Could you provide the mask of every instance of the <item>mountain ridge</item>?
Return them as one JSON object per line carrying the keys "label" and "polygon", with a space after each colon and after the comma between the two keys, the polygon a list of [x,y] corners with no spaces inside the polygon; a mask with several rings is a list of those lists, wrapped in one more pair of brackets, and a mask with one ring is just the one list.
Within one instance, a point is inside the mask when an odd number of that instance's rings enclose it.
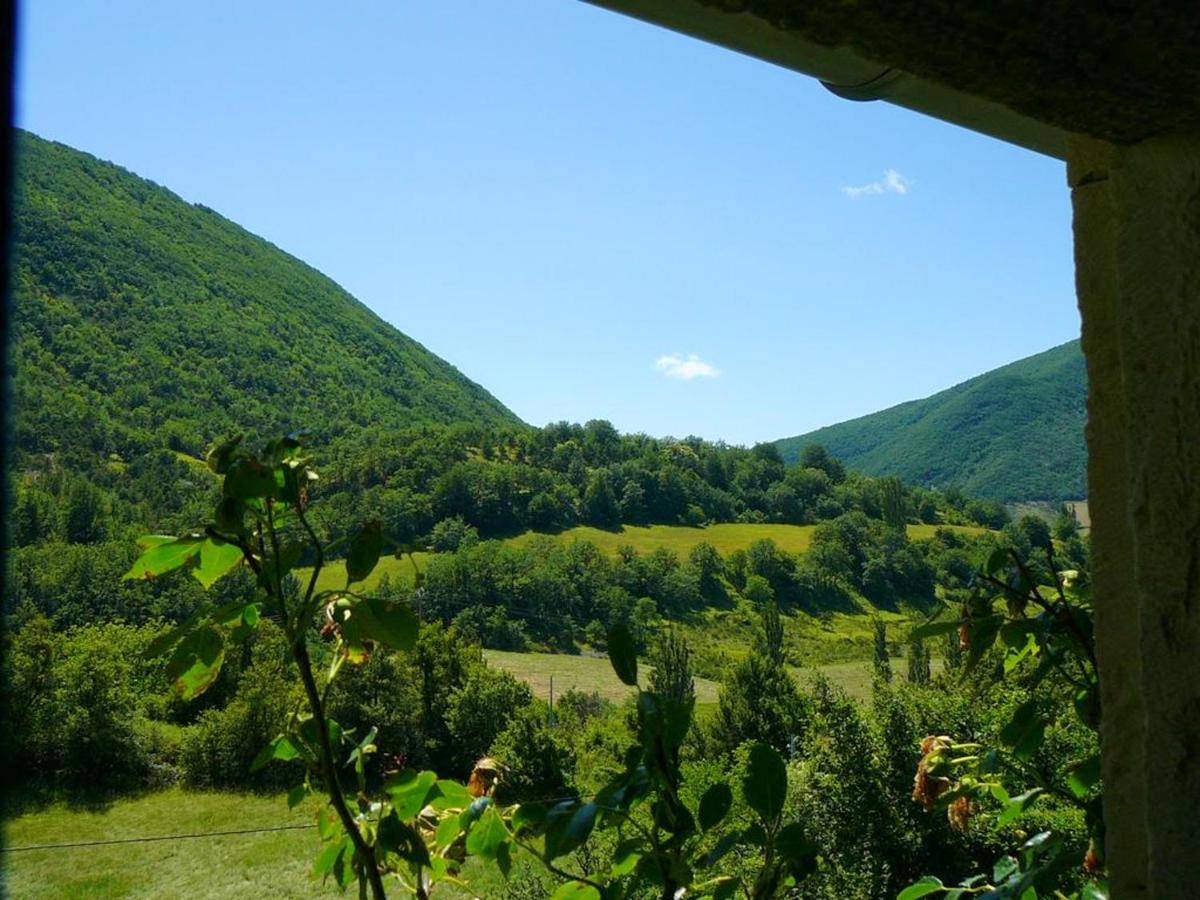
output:
{"label": "mountain ridge", "polygon": [[988,371],[922,399],[911,400],[879,411],[774,442],[787,462],[796,461],[806,444],[819,443],[848,466],[872,475],[895,475],[915,484],[944,488],[953,485],[975,495],[1006,502],[1075,500],[1086,496],[1086,453],[1083,430],[1086,414],[1086,370],[1078,339]]}
{"label": "mountain ridge", "polygon": [[167,431],[172,449],[200,456],[208,444],[238,430],[267,435],[304,427],[325,441],[363,427],[401,427],[428,422],[521,425],[521,420],[480,385],[388,323],[315,268],[200,203],[190,203],[166,188],[85,152],[18,130],[14,207],[11,367],[15,416],[13,442],[17,465],[47,454],[127,457],[161,447],[160,432]]}

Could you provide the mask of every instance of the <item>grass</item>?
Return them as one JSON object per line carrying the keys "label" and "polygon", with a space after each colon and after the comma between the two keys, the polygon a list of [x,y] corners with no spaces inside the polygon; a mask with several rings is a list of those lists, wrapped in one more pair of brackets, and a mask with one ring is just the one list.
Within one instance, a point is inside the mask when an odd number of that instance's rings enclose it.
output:
{"label": "grass", "polygon": [[[535,695],[544,700],[548,698],[550,678],[554,678],[555,697],[559,697],[567,690],[593,691],[614,702],[619,702],[630,696],[633,690],[619,681],[606,657],[485,650],[484,654],[489,664],[505,670],[529,684]],[[870,700],[873,672],[871,660],[858,659],[847,661],[791,668],[799,683],[806,686],[818,674],[823,675],[853,698],[862,701]],[[716,681],[699,677],[695,679],[697,708],[712,706],[717,702],[720,686]],[[892,658],[892,670],[902,679],[906,663],[903,657]],[[936,656],[933,662],[934,675],[941,669],[941,661]]]}
{"label": "grass", "polygon": [[[383,556],[369,577],[356,585],[355,590],[368,591],[376,587],[386,576],[393,585],[411,585],[414,579],[413,561],[406,557],[398,559],[393,556]],[[338,590],[344,588],[346,583],[344,560],[339,559],[331,562],[322,569],[317,581],[317,590]],[[435,554],[417,551],[413,555],[416,564],[423,570],[429,559]],[[311,574],[311,568],[296,569],[296,575],[305,586]]]}
{"label": "grass", "polygon": [[[738,549],[744,549],[756,540],[771,538],[782,549],[791,553],[803,553],[808,549],[815,526],[725,523],[710,525],[702,528],[685,526],[658,525],[640,526],[626,525],[619,531],[608,531],[588,526],[580,526],[549,536],[555,541],[568,544],[578,540],[589,541],[606,553],[614,555],[622,545],[633,546],[639,553],[648,554],[662,548],[675,552],[682,560],[700,542],[711,543],[724,557]],[[509,540],[518,545],[525,545],[538,536],[535,532],[527,532]]]}
{"label": "grass", "polygon": [[[308,873],[320,844],[314,829],[64,849],[10,852],[3,855],[6,896],[26,898],[121,898],[177,897],[236,898],[337,896],[336,887],[324,887]],[[283,796],[184,791],[174,788],[93,807],[57,803],[17,816],[6,823],[6,846],[10,848],[38,844],[52,844],[312,823],[315,806],[307,803],[290,812]]]}
{"label": "grass", "polygon": [[[723,556],[747,547],[756,540],[771,538],[784,551],[795,554],[807,552],[816,526],[807,525],[723,523],[700,527],[661,525],[639,526],[626,525],[619,531],[608,531],[588,526],[580,526],[550,535],[530,531],[505,540],[521,547],[540,537],[560,543],[588,540],[608,555],[615,555],[621,545],[628,545],[644,555],[659,549],[668,549],[684,560],[694,546],[703,542],[711,543]],[[371,590],[386,576],[393,583],[412,584],[413,568],[408,558],[384,557],[360,589]],[[919,524],[908,526],[908,536],[914,540],[931,539],[939,527],[966,534],[982,534],[986,529],[968,526],[943,526]],[[339,589],[345,586],[344,561],[337,560],[324,567],[318,579],[318,589]],[[419,552],[414,554],[417,564],[423,568],[434,554]],[[306,583],[310,569],[300,569],[296,574]]]}
{"label": "grass", "polygon": [[[11,853],[0,856],[3,863],[0,897],[27,898],[136,898],[191,897],[221,900],[275,898],[354,897],[354,887],[345,892],[308,874],[321,845],[315,827],[288,831]],[[40,807],[7,821],[6,847],[76,842],[311,823],[317,806],[314,800],[289,812],[284,795],[252,795],[230,792],[192,792],[174,788],[90,807],[63,803]],[[449,900],[501,896],[507,884],[493,865],[470,858],[461,875],[473,889],[469,894],[447,884],[434,895]],[[513,875],[541,869],[520,854]],[[402,894],[397,885],[391,887],[389,896]]]}
{"label": "grass", "polygon": [[[620,682],[606,656],[597,656],[539,653],[525,653],[491,650],[484,650],[485,657],[490,665],[507,671],[530,686],[536,696],[544,700],[548,699],[551,678],[553,678],[556,697],[570,689],[588,692],[595,691],[605,698],[618,703],[632,694],[633,689]],[[715,703],[719,690],[719,683],[708,679],[696,678],[697,704]]]}

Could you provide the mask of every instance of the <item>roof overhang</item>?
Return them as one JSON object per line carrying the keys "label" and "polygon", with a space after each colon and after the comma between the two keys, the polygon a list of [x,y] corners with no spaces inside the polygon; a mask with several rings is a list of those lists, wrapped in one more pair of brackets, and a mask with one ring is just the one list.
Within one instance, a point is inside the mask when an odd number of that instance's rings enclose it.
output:
{"label": "roof overhang", "polygon": [[1066,159],[1068,133],[1060,128],[1021,114],[997,102],[966,93],[890,66],[872,62],[846,46],[825,46],[803,38],[754,15],[732,13],[691,0],[585,0],[590,3],[757,58],[819,79],[828,89],[842,98],[859,101],[882,100],[1060,159]]}

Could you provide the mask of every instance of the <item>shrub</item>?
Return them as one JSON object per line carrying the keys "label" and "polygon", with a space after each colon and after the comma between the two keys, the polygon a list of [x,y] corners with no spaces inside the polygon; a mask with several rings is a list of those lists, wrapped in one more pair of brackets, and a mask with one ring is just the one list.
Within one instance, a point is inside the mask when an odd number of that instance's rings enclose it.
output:
{"label": "shrub", "polygon": [[36,617],[8,639],[5,656],[6,692],[4,707],[7,738],[5,744],[9,772],[21,772],[40,777],[53,776],[70,783],[90,786],[129,786],[146,776],[151,762],[139,727],[140,699],[150,686],[139,664],[155,629],[140,629],[116,623],[80,627],[56,636],[46,618]]}
{"label": "shrub", "polygon": [[434,526],[430,535],[430,548],[437,552],[454,552],[465,546],[470,546],[477,542],[479,538],[477,529],[465,521],[460,514],[452,517],[441,520]]}
{"label": "shrub", "polygon": [[510,673],[481,665],[473,668],[463,685],[451,695],[447,703],[446,720],[452,740],[452,756],[444,762],[452,775],[464,777],[469,774],[475,762],[486,754],[512,716],[534,700],[529,686],[514,678]]}
{"label": "shrub", "polygon": [[548,708],[538,700],[517,710],[493,744],[490,752],[505,768],[496,792],[497,802],[504,803],[539,801],[564,797],[570,793],[570,773],[574,767],[574,761],[569,751],[558,743],[548,725]]}
{"label": "shrub", "polygon": [[206,710],[193,725],[186,729],[180,759],[181,772],[185,783],[198,787],[281,787],[295,781],[296,772],[289,766],[270,766],[256,773],[250,771],[253,760],[286,726],[288,717],[302,701],[300,685],[280,654],[277,641],[268,641],[257,645],[253,664],[242,672],[236,695],[224,708]]}

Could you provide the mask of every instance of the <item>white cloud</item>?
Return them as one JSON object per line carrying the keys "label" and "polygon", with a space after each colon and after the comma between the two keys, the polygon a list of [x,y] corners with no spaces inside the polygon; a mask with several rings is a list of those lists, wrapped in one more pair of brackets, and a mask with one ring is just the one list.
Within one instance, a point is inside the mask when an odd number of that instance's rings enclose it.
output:
{"label": "white cloud", "polygon": [[678,354],[668,354],[657,359],[655,364],[658,371],[662,372],[667,377],[685,380],[689,380],[701,377],[710,378],[718,376],[721,372],[716,367],[702,360],[695,354],[689,354],[685,356]]}
{"label": "white cloud", "polygon": [[896,170],[889,168],[884,171],[883,178],[860,186],[843,186],[840,191],[852,198],[858,198],[864,196],[881,194],[888,192],[903,195],[907,194],[912,183]]}

